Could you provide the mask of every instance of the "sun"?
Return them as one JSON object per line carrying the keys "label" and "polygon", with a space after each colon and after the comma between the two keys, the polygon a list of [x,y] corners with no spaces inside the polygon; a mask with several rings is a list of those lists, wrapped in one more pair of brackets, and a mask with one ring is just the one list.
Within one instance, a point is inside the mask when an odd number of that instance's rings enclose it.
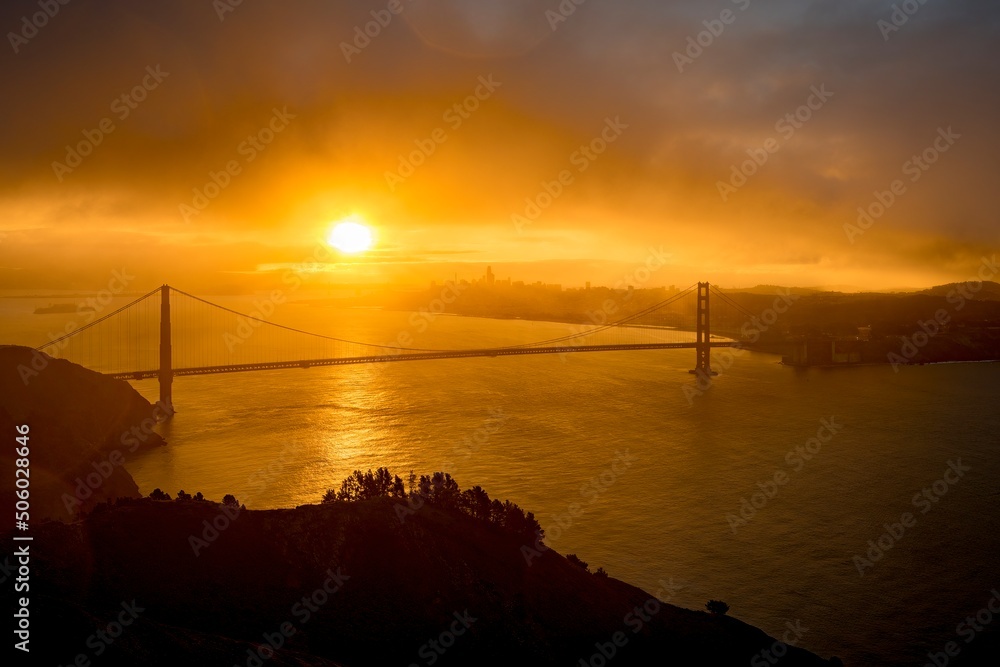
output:
{"label": "sun", "polygon": [[353,217],[337,223],[328,236],[328,244],[342,252],[351,254],[365,251],[371,248],[373,244],[373,237],[372,230],[367,226],[358,222]]}

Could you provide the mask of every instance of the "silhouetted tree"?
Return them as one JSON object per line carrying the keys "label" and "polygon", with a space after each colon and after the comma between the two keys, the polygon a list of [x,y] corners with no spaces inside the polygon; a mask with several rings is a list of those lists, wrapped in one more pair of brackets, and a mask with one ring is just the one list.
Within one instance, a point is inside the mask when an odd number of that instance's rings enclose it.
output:
{"label": "silhouetted tree", "polygon": [[149,499],[161,501],[165,500],[169,501],[171,498],[169,494],[165,493],[159,488],[155,488],[149,495]]}
{"label": "silhouetted tree", "polygon": [[508,500],[501,503],[495,499],[491,504],[491,522],[503,529],[524,539],[534,540],[541,528],[534,516],[531,512],[526,513],[514,503]]}
{"label": "silhouetted tree", "polygon": [[197,492],[193,498],[193,500],[198,501],[204,501],[205,499],[201,491]]}
{"label": "silhouetted tree", "polygon": [[239,503],[233,494],[227,494],[223,497],[222,504],[231,507],[239,507]]}
{"label": "silhouetted tree", "polygon": [[497,499],[492,499],[490,506],[490,517],[489,522],[499,527],[503,527],[504,513],[504,504]]}
{"label": "silhouetted tree", "polygon": [[514,503],[507,501],[492,500],[482,487],[477,486],[463,492],[457,482],[449,473],[437,472],[430,476],[421,474],[418,481],[412,470],[408,478],[409,493],[405,489],[403,481],[397,476],[392,475],[387,468],[380,468],[373,472],[370,468],[365,474],[358,469],[343,481],[339,490],[328,489],[321,498],[323,503],[358,501],[379,497],[402,498],[421,498],[424,502],[448,509],[456,509],[474,518],[491,524],[522,539],[534,542],[543,538],[544,532],[532,512],[526,513]]}
{"label": "silhouetted tree", "polygon": [[567,554],[566,559],[571,563],[589,572],[589,565],[584,561],[574,554]]}
{"label": "silhouetted tree", "polygon": [[340,490],[331,496],[331,490],[324,495],[323,502],[342,501],[355,501],[381,497],[393,497],[400,498],[405,497],[403,482],[398,476],[393,476],[387,468],[379,468],[373,473],[370,468],[366,474],[357,470],[342,482]]}
{"label": "silhouetted tree", "polygon": [[431,479],[431,495],[432,499],[435,503],[448,508],[457,508],[459,503],[459,498],[461,491],[456,481],[447,473],[435,472]]}
{"label": "silhouetted tree", "polygon": [[184,501],[191,500],[191,495],[184,492],[184,490],[179,490],[177,494],[176,500],[180,501]]}
{"label": "silhouetted tree", "polygon": [[599,577],[606,578],[608,577],[608,573],[605,571],[603,567],[599,567],[595,572],[594,574]]}
{"label": "silhouetted tree", "polygon": [[431,488],[431,477],[422,474],[419,479],[417,490],[418,495],[426,499],[430,499],[432,495]]}
{"label": "silhouetted tree", "polygon": [[521,535],[530,539],[534,539],[537,535],[538,539],[544,538],[544,532],[535,517],[533,513],[529,511],[524,516],[522,524],[522,528],[519,532]]}
{"label": "silhouetted tree", "polygon": [[405,498],[406,494],[402,480],[397,476],[393,476],[392,484],[389,492],[390,497],[399,498]]}
{"label": "silhouetted tree", "polygon": [[459,498],[459,508],[465,513],[477,519],[484,521],[490,521],[490,499],[486,491],[485,492],[479,485],[463,491]]}
{"label": "silhouetted tree", "polygon": [[719,600],[709,600],[706,604],[706,609],[711,613],[717,615],[723,615],[727,614],[730,608],[728,604]]}

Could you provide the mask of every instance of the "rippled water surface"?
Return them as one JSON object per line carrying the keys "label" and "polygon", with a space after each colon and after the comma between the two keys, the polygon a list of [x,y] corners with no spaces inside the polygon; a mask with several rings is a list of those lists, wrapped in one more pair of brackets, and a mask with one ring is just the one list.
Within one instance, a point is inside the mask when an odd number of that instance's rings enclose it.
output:
{"label": "rippled water surface", "polygon": [[[801,645],[824,655],[839,655],[849,664],[915,664],[956,636],[956,623],[985,605],[1000,580],[1000,465],[998,459],[1000,364],[935,365],[894,370],[887,366],[801,371],[780,366],[776,356],[746,352],[702,396],[691,395],[693,350],[413,362],[177,378],[174,387],[177,416],[162,428],[170,446],[150,453],[128,467],[142,490],[198,491],[215,500],[230,492],[254,508],[285,507],[314,502],[353,470],[386,466],[400,475],[449,470],[463,486],[482,485],[493,496],[510,499],[538,514],[553,547],[653,592],[665,581],[684,586],[672,602],[698,609],[711,597],[728,601],[734,615],[779,636],[788,621],[808,628]],[[564,324],[439,317],[426,332],[416,331],[406,314],[287,305],[281,320],[362,340],[387,341],[408,330],[419,347],[473,346],[525,342],[567,334]],[[862,577],[853,559],[906,511],[917,521]],[[733,528],[727,518],[779,471],[788,477],[745,524]],[[912,499],[959,461],[968,469],[923,515]],[[24,316],[27,303],[1,303],[18,343],[42,331],[40,322]],[[824,419],[840,428],[808,461],[793,452],[816,436]],[[154,401],[156,383],[146,380],[133,386]]]}

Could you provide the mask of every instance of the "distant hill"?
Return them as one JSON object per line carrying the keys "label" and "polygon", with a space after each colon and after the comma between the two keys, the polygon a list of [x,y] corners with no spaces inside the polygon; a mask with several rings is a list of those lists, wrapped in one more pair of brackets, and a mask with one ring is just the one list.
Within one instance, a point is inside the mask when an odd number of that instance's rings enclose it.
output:
{"label": "distant hill", "polygon": [[[924,289],[916,288],[895,288],[883,290],[872,290],[851,286],[799,287],[789,287],[774,285],[759,285],[749,288],[723,288],[722,292],[762,295],[773,295],[779,293],[789,293],[801,296],[827,294],[849,296],[874,296],[878,295],[889,296],[900,296],[917,294],[946,297],[961,288],[965,290],[967,283],[949,283]],[[973,295],[971,300],[1000,300],[1000,283],[985,281],[981,290]]]}
{"label": "distant hill", "polygon": [[816,294],[826,290],[815,288],[793,287],[787,287],[775,285],[759,285],[749,288],[720,288],[722,292],[731,293],[737,293],[763,295],[769,295],[773,296],[778,293],[789,293],[801,296]]}
{"label": "distant hill", "polygon": [[970,300],[981,300],[1000,301],[1000,283],[989,281],[984,281],[980,290],[973,294],[966,283],[952,283],[936,286],[922,291],[919,293],[937,296],[945,296],[955,293],[960,289],[967,290],[971,295]]}
{"label": "distant hill", "polygon": [[[761,316],[778,302],[782,312],[766,333],[780,337],[786,334],[821,333],[856,337],[858,327],[872,325],[875,336],[912,334],[919,322],[933,318],[938,311],[944,310],[954,327],[978,327],[988,323],[1000,323],[1000,298],[983,299],[982,294],[994,294],[998,286],[994,283],[986,283],[986,287],[972,299],[963,302],[950,286],[942,286],[917,293],[868,293],[848,294],[833,292],[822,292],[800,295],[793,291],[794,299],[791,304],[777,295],[788,293],[775,287],[769,292],[728,291],[727,295],[749,312]],[[739,327],[745,319],[745,315],[736,315],[736,320],[731,323],[724,320],[727,314],[724,308],[717,308],[713,313],[713,327],[720,331],[733,326]],[[995,358],[990,351],[984,358]],[[992,351],[993,345],[991,341],[988,346]]]}

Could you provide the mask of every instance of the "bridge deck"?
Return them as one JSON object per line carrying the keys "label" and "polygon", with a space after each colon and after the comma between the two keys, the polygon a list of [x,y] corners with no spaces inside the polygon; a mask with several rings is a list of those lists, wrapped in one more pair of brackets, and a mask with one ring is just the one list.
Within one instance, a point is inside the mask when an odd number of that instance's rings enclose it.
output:
{"label": "bridge deck", "polygon": [[[172,376],[199,375],[293,368],[307,368],[317,366],[333,366],[357,364],[483,357],[518,356],[544,354],[560,354],[633,350],[692,349],[698,345],[694,342],[679,343],[662,343],[548,347],[500,348],[460,350],[323,359],[239,364],[173,369]],[[108,374],[116,379],[137,380],[159,377],[159,370],[140,371]],[[737,345],[737,341],[711,342],[710,347],[730,347]]]}

